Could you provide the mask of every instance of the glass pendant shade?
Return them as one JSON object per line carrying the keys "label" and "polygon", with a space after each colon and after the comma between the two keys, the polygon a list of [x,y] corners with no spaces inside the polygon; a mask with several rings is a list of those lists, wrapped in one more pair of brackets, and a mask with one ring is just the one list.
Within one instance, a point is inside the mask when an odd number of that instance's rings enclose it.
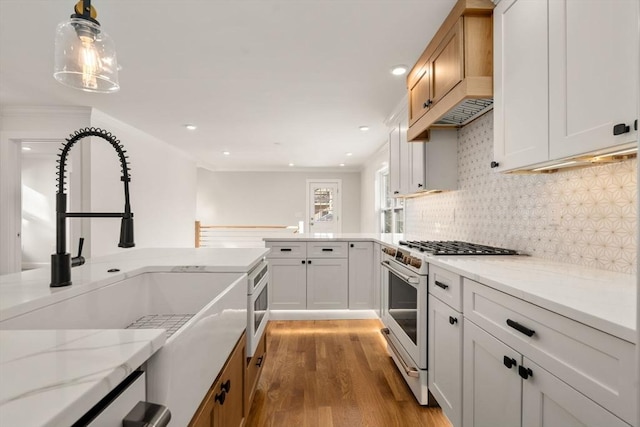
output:
{"label": "glass pendant shade", "polygon": [[72,17],[69,21],[59,24],[56,31],[55,46],[55,62],[54,75],[55,79],[64,85],[90,92],[111,93],[119,90],[118,75],[118,68],[116,56],[115,45],[111,38],[103,31],[97,22],[82,18]]}

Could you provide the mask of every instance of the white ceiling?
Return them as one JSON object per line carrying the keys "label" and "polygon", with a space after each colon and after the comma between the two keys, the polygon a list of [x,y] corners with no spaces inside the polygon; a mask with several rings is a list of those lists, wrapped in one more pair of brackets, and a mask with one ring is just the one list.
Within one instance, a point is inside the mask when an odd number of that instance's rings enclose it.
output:
{"label": "white ceiling", "polygon": [[[356,169],[387,140],[384,120],[405,94],[405,77],[395,77],[388,72],[394,64],[413,65],[453,5],[455,0],[143,0],[92,0],[102,27],[115,41],[118,55],[121,91],[114,94],[92,94],[64,87],[52,78],[55,26],[70,16],[75,0],[0,0],[0,105],[91,106],[132,125],[191,154],[202,166],[219,170],[264,170],[287,169],[290,162],[298,167],[333,168],[344,162],[347,169]],[[189,132],[182,126],[193,122],[199,129]],[[371,127],[367,133],[358,129],[361,124]]]}

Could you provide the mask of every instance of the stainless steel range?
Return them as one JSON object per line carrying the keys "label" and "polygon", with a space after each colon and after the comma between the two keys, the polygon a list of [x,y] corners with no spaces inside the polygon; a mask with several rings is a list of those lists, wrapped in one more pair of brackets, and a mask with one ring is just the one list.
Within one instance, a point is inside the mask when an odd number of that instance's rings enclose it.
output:
{"label": "stainless steel range", "polygon": [[428,258],[432,256],[485,255],[518,255],[518,251],[458,241],[399,241],[402,248],[382,247],[383,285],[383,303],[382,320],[385,326],[381,331],[387,342],[387,347],[391,356],[420,404],[428,405],[427,357],[428,351]]}

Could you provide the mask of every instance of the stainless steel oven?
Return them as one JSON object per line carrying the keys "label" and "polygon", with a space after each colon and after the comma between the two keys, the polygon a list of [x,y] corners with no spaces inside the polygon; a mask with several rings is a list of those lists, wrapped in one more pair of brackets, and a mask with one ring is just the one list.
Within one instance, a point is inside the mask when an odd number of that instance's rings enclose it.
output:
{"label": "stainless steel oven", "polygon": [[382,262],[383,284],[383,307],[382,320],[385,326],[381,331],[387,341],[389,352],[420,404],[428,404],[427,376],[428,292],[428,264],[419,257],[414,257],[407,251],[385,248],[383,252]]}
{"label": "stainless steel oven", "polygon": [[247,357],[253,357],[259,342],[263,335],[269,318],[269,299],[268,295],[269,289],[269,277],[268,262],[264,260],[250,272],[248,276],[248,294],[247,303],[248,307],[247,330]]}

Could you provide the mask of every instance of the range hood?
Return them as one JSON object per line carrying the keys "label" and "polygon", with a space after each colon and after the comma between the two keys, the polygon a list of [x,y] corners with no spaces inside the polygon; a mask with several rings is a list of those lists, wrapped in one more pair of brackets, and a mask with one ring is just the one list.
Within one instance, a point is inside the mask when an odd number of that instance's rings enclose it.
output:
{"label": "range hood", "polygon": [[443,116],[438,120],[434,122],[432,127],[463,126],[469,123],[478,117],[493,109],[493,99],[490,98],[486,99],[467,99],[463,101]]}

